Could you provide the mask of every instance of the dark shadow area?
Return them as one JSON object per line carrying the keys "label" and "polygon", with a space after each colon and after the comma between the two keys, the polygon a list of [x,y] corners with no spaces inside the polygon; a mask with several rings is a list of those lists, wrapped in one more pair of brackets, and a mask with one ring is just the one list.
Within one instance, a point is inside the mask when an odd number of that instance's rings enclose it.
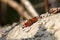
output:
{"label": "dark shadow area", "polygon": [[8,5],[7,17],[7,24],[12,24],[14,22],[19,22],[20,18],[20,17],[16,11],[17,10],[15,10],[9,6]]}
{"label": "dark shadow area", "polygon": [[[6,9],[3,9],[3,12],[1,8],[2,8],[2,4],[0,0],[0,22],[1,26],[8,25],[6,24],[11,24],[15,22],[19,22],[20,18],[20,17],[17,12],[17,11],[12,8],[8,5],[7,6],[6,13],[4,10]],[[16,0],[18,4],[20,2]],[[5,13],[4,14],[4,12],[5,12]]]}
{"label": "dark shadow area", "polygon": [[42,8],[37,8],[36,10],[39,15],[46,13],[45,12],[45,11],[44,7],[40,7]]}
{"label": "dark shadow area", "polygon": [[34,5],[44,1],[45,0],[37,0],[39,1],[35,0],[29,0],[31,3],[32,4]]}

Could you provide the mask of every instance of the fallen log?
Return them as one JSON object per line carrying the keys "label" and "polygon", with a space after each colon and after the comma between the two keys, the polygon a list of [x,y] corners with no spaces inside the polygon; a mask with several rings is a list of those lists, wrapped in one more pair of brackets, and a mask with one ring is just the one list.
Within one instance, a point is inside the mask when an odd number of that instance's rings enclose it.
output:
{"label": "fallen log", "polygon": [[60,13],[55,14],[51,14],[51,15],[47,13],[45,14],[39,15],[43,18],[40,19],[40,17],[37,22],[33,24],[29,27],[23,28],[25,29],[22,28],[24,23],[24,22],[20,25],[15,26],[15,28],[9,32],[5,38],[6,40],[10,40],[8,39],[13,40],[11,39],[15,40],[18,39],[16,40],[21,40],[25,39],[26,40],[26,39],[31,40],[35,39],[34,40],[40,39],[38,40],[60,40]]}

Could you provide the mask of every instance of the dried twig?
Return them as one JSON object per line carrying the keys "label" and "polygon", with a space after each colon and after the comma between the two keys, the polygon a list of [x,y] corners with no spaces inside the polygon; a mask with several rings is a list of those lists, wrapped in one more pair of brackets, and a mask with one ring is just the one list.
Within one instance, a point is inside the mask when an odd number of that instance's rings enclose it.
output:
{"label": "dried twig", "polygon": [[27,19],[31,19],[31,18],[28,14],[24,9],[22,5],[20,5],[16,2],[11,0],[7,1],[9,0],[3,0],[1,1],[9,5],[16,10],[19,14],[20,15],[24,16],[23,17]]}
{"label": "dried twig", "polygon": [[28,11],[29,11],[33,18],[34,17],[39,16],[37,12],[36,12],[31,4],[28,0],[21,0],[22,4],[24,4],[24,5]]}
{"label": "dried twig", "polygon": [[45,10],[47,13],[49,9],[48,8],[48,0],[44,0],[45,6]]}

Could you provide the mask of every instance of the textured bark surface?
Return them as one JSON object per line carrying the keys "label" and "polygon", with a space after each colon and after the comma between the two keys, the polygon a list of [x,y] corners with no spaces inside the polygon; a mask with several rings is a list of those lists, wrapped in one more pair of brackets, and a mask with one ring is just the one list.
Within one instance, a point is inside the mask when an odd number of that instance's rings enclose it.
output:
{"label": "textured bark surface", "polygon": [[39,17],[39,20],[35,23],[29,27],[22,29],[24,23],[22,23],[22,24],[17,26],[7,34],[7,37],[6,35],[4,39],[9,40],[17,40],[15,39],[20,40],[60,40],[60,13],[49,15],[51,14],[46,13],[39,16],[43,17],[40,19]]}

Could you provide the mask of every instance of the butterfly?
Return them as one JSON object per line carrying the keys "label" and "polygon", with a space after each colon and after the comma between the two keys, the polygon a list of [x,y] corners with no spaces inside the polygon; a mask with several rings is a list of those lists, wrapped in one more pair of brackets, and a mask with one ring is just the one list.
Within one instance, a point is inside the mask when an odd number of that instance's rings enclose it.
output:
{"label": "butterfly", "polygon": [[25,22],[24,26],[25,24],[25,27],[31,26],[32,24],[38,21],[38,18],[36,17],[32,17],[34,18],[30,19],[26,22]]}

